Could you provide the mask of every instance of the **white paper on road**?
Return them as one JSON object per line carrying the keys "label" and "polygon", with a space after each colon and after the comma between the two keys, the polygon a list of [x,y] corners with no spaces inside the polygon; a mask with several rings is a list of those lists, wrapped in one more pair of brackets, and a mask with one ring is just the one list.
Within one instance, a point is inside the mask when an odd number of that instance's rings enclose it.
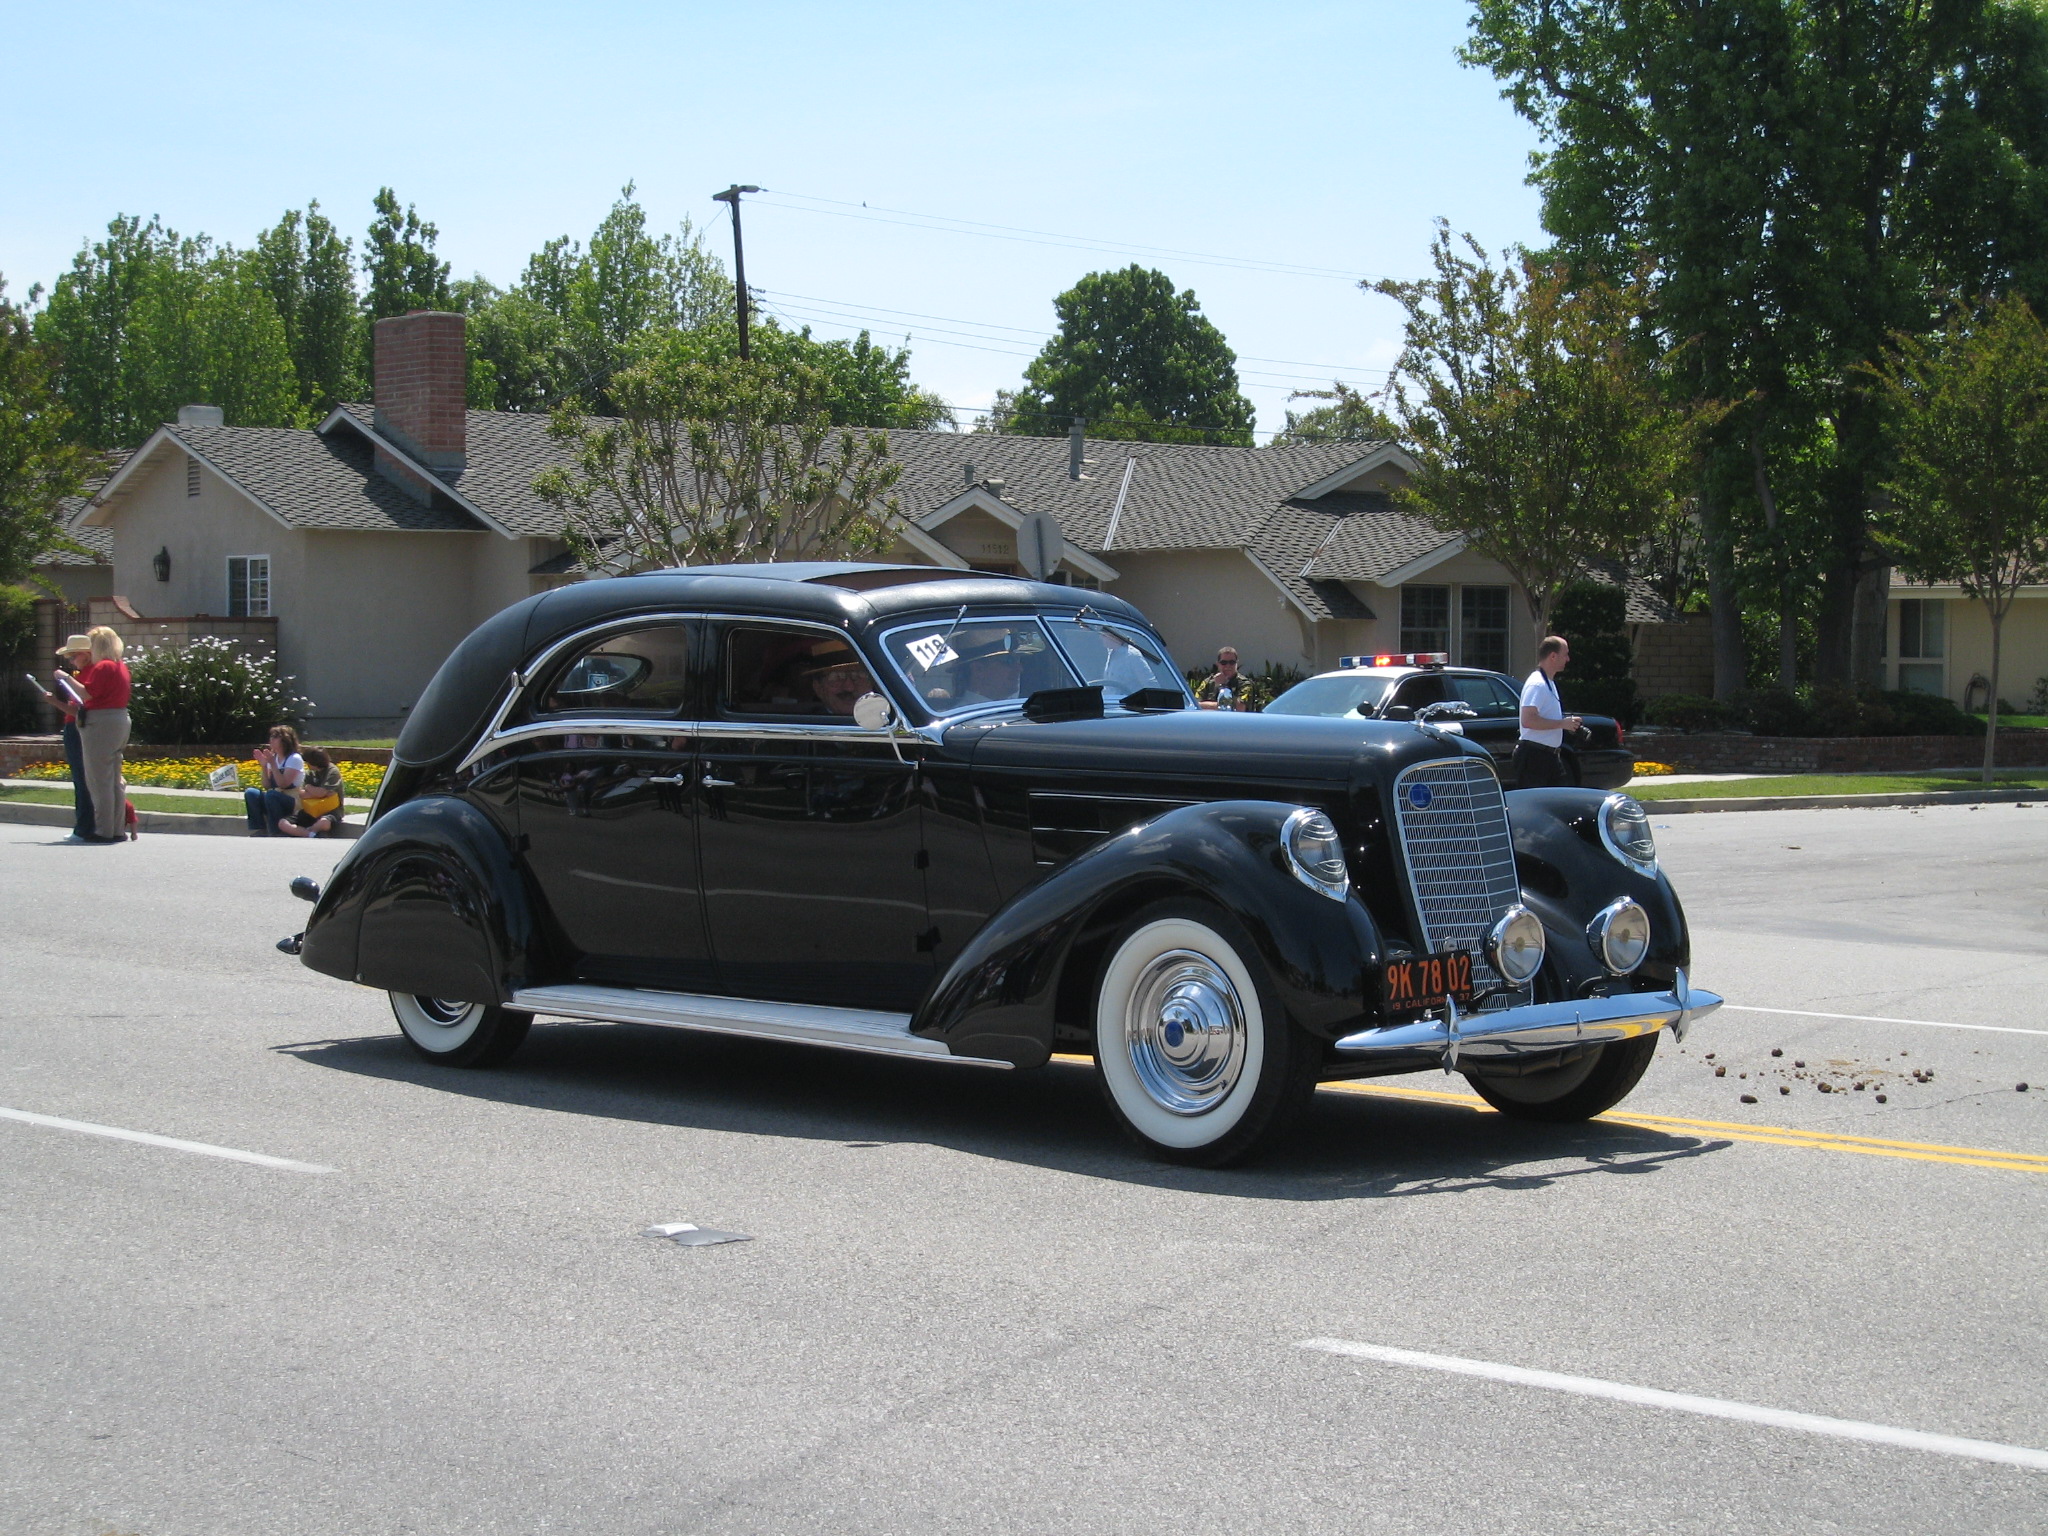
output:
{"label": "white paper on road", "polygon": [[1977,1460],[2048,1471],[2048,1451],[1766,1407],[1496,1363],[1333,1339],[1299,1340],[1299,1347],[1338,1355],[1469,1376],[1628,1403]]}

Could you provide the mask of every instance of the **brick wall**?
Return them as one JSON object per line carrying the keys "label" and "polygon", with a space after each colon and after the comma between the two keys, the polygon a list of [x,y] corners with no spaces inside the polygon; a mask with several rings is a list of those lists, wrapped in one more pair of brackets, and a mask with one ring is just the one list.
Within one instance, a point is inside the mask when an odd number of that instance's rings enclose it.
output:
{"label": "brick wall", "polygon": [[[1685,734],[1631,732],[1630,743],[1639,758],[1666,763],[1683,771],[1773,773],[1910,771],[1979,765],[1983,756],[1982,738],[1954,736],[1857,737],[1835,738],[1767,737],[1712,733]],[[2048,767],[2048,730],[2009,729],[1999,731],[1997,765],[2003,767]]]}
{"label": "brick wall", "polygon": [[1632,671],[1640,697],[1649,698],[1675,694],[1712,696],[1714,683],[1711,629],[1709,615],[1685,615],[1678,623],[1644,624],[1633,626],[1634,663]]}

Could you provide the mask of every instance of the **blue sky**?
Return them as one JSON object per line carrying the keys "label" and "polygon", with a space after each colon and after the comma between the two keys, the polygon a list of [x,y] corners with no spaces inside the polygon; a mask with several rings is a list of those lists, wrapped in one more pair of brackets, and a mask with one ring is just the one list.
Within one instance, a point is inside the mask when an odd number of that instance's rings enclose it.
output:
{"label": "blue sky", "polygon": [[[587,235],[629,179],[657,226],[695,219],[729,261],[729,231],[709,193],[737,180],[770,189],[745,211],[749,279],[776,309],[827,336],[851,334],[866,317],[878,339],[911,338],[914,377],[966,409],[1013,383],[1053,322],[1051,298],[1085,272],[1127,263],[1133,245],[1318,269],[1314,272],[1256,270],[1137,252],[1194,291],[1234,347],[1263,430],[1281,425],[1289,391],[1337,376],[1377,385],[1398,349],[1398,312],[1354,278],[1420,275],[1436,216],[1494,246],[1542,240],[1535,194],[1523,182],[1534,136],[1500,99],[1491,77],[1456,64],[1468,12],[1455,0],[1250,7],[1194,3],[995,6],[748,4],[357,4],[339,8],[228,3],[0,4],[12,67],[0,110],[8,167],[0,202],[0,269],[13,296],[53,279],[114,213],[160,214],[174,228],[237,243],[314,197],[345,231],[360,234],[376,187],[388,184],[437,224],[453,269],[508,284],[544,239]],[[970,233],[948,220],[1050,233],[1070,244]]]}

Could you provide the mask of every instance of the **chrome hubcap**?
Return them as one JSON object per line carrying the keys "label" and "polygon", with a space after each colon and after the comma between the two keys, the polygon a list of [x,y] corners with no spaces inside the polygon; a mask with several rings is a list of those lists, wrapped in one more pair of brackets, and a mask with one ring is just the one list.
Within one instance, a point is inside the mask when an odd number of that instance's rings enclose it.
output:
{"label": "chrome hubcap", "polygon": [[1200,1115],[1218,1106],[1238,1083],[1246,1061],[1247,1031],[1243,1008],[1231,979],[1207,957],[1190,950],[1172,950],[1154,958],[1137,978],[1126,1013],[1126,1042],[1132,1065],[1148,1096],[1161,1107],[1177,1115]]}
{"label": "chrome hubcap", "polygon": [[427,1021],[445,1028],[452,1028],[464,1022],[471,1010],[472,1005],[464,1002],[419,996],[415,1000]]}

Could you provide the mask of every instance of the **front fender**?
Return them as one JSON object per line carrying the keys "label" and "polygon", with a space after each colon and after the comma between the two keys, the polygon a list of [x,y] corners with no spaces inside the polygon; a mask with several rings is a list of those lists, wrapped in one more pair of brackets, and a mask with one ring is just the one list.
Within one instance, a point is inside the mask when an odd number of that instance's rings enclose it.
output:
{"label": "front fender", "polygon": [[323,892],[304,935],[301,961],[315,970],[376,988],[464,1001],[504,1004],[515,989],[529,982],[536,936],[533,907],[507,835],[487,813],[457,796],[435,796],[405,802],[378,818],[354,844]]}
{"label": "front fender", "polygon": [[1179,808],[1118,834],[1053,870],[992,916],[935,983],[913,1021],[913,1032],[944,1041],[955,1054],[1007,1060],[1018,1066],[1042,1065],[1060,1042],[1084,1047],[1092,1024],[1093,983],[1111,937],[1132,914],[1154,901],[1177,896],[1207,899],[1230,914],[1249,934],[1291,1019],[1312,1034],[1333,1040],[1357,1024],[1383,946],[1377,928],[1356,896],[1339,903],[1311,890],[1292,874],[1281,847],[1281,828],[1298,805],[1261,801],[1223,801]]}
{"label": "front fender", "polygon": [[1600,837],[1597,815],[1609,792],[1585,789],[1549,788],[1512,791],[1506,797],[1523,900],[1545,925],[1548,948],[1547,965],[1566,996],[1581,996],[1597,984],[1616,985],[1593,951],[1585,926],[1602,907],[1625,895],[1643,906],[1651,922],[1651,949],[1643,964],[1620,987],[1671,986],[1678,968],[1690,966],[1689,932],[1680,899],[1662,869],[1646,876],[1609,854]]}

